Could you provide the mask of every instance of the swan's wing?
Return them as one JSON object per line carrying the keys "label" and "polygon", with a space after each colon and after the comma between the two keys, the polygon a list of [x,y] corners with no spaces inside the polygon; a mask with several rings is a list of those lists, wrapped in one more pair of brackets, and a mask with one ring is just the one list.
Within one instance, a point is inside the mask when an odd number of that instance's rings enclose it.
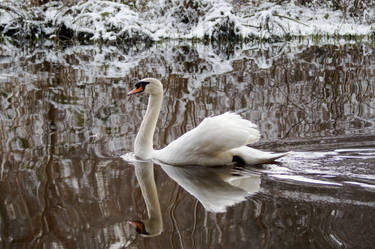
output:
{"label": "swan's wing", "polygon": [[174,151],[182,154],[187,153],[194,153],[215,154],[238,147],[258,141],[260,136],[259,132],[256,127],[256,125],[249,121],[241,118],[238,114],[228,112],[221,115],[205,118],[198,126],[180,137],[167,146],[170,151]]}

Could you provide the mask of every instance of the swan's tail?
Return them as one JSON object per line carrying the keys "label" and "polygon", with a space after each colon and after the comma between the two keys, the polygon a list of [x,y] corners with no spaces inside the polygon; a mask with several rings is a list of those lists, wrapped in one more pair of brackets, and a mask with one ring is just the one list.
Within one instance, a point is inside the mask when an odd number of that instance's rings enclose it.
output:
{"label": "swan's tail", "polygon": [[276,153],[266,152],[259,150],[247,146],[243,146],[238,148],[234,149],[234,154],[239,157],[248,165],[253,165],[271,163],[275,161],[275,160],[285,156],[289,154],[289,152],[283,153]]}

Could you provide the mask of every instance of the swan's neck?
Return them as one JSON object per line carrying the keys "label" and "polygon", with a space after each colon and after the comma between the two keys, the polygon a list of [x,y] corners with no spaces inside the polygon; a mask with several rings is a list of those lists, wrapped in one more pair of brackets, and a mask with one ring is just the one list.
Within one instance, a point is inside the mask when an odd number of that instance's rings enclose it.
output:
{"label": "swan's neck", "polygon": [[159,202],[157,190],[154,177],[154,171],[153,164],[149,162],[144,163],[139,163],[136,165],[135,172],[137,180],[141,189],[142,195],[147,209],[148,215],[148,219],[144,221],[146,227],[146,231],[152,236],[160,234],[162,232],[163,228],[162,216],[160,206],[160,202]]}
{"label": "swan's neck", "polygon": [[135,140],[134,149],[135,155],[144,159],[150,159],[153,151],[153,137],[156,125],[160,111],[161,106],[163,97],[162,93],[158,95],[149,95],[147,110],[144,117],[137,135]]}
{"label": "swan's neck", "polygon": [[160,202],[159,202],[157,190],[155,182],[154,175],[153,166],[150,170],[149,175],[144,179],[144,183],[141,187],[142,194],[145,202],[150,222],[155,222],[158,227],[160,222],[161,224],[161,217]]}

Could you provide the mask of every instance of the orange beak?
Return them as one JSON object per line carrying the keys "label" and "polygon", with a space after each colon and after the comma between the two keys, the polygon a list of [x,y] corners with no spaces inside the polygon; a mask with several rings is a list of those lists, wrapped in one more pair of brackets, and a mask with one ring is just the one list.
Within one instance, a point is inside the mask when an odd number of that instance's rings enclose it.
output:
{"label": "orange beak", "polygon": [[139,86],[139,87],[132,90],[127,93],[128,96],[138,93],[142,92],[144,90],[142,85]]}
{"label": "orange beak", "polygon": [[128,221],[128,223],[132,225],[132,226],[136,228],[141,229],[142,227],[141,223],[137,221]]}
{"label": "orange beak", "polygon": [[146,231],[144,223],[139,221],[128,221],[128,223],[132,225],[136,230],[138,233],[146,235],[149,234]]}

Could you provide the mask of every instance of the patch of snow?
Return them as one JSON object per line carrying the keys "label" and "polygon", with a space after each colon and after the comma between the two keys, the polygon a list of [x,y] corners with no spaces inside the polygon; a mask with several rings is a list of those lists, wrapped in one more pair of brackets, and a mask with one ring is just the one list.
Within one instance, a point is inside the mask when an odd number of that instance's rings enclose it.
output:
{"label": "patch of snow", "polygon": [[293,0],[276,3],[262,2],[261,4],[250,2],[242,3],[238,6],[227,0],[203,0],[188,2],[173,0],[168,1],[160,0],[148,1],[143,7],[133,7],[129,5],[110,1],[101,1],[97,0],[81,1],[71,7],[65,6],[60,2],[50,2],[39,7],[29,8],[19,0],[13,6],[9,0],[0,0],[0,25],[5,26],[10,22],[16,20],[20,14],[27,22],[43,26],[43,31],[48,35],[52,35],[60,29],[62,25],[76,33],[86,33],[91,35],[91,39],[96,40],[102,39],[107,41],[130,39],[150,39],[156,41],[167,39],[202,39],[207,38],[216,39],[225,37],[229,39],[240,38],[254,38],[283,40],[287,37],[319,35],[323,36],[368,35],[375,32],[375,28],[372,21],[375,11],[372,7],[373,3],[368,3],[368,7],[359,17],[352,17],[340,10],[334,10],[326,5],[312,5],[308,7],[299,4]]}
{"label": "patch of snow", "polygon": [[92,39],[96,40],[100,39],[109,40],[114,40],[128,32],[130,36],[134,33],[138,32],[142,33],[147,30],[142,27],[139,22],[140,20],[137,13],[130,9],[129,9],[127,5],[106,1],[93,0],[93,1],[82,2],[77,5],[71,7],[63,6],[59,6],[57,11],[55,7],[48,10],[46,16],[47,20],[52,21],[55,25],[59,25],[63,24],[76,32],[80,32],[93,34]]}

